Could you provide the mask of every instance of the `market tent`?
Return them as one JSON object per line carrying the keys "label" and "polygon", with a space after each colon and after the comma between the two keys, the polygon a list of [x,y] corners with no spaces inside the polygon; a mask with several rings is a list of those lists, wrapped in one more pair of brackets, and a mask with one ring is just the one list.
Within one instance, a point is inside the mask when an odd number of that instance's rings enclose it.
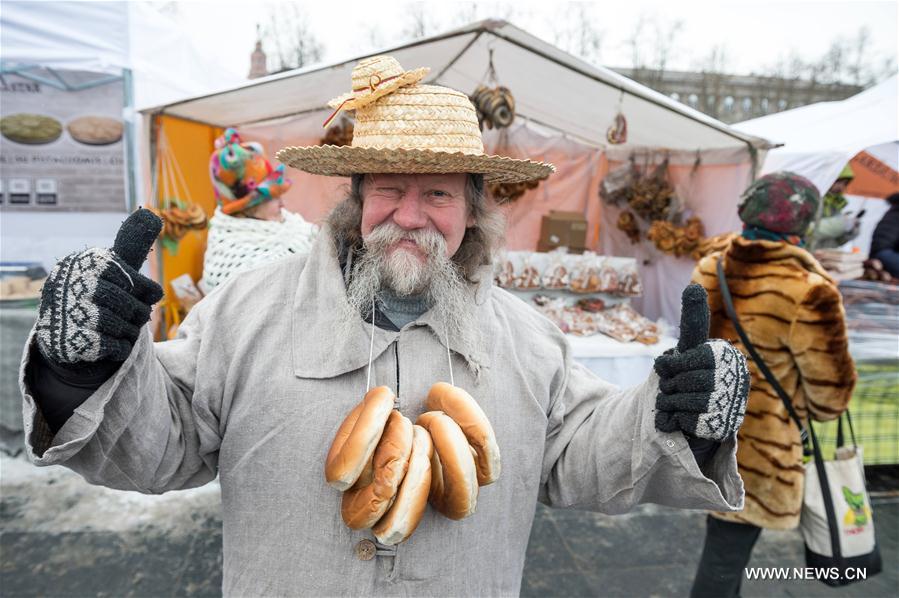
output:
{"label": "market tent", "polygon": [[823,193],[832,185],[844,165],[860,152],[876,146],[884,146],[875,151],[889,155],[891,145],[899,140],[897,75],[879,84],[843,101],[822,102],[738,123],[733,127],[748,134],[761,136],[780,142],[783,146],[769,151],[762,169],[763,173],[781,170],[791,170],[809,178]]}
{"label": "market tent", "polygon": [[[471,91],[486,78],[491,55],[497,78],[515,93],[517,113],[531,121],[541,123],[590,144],[605,143],[606,130],[619,110],[628,115],[628,143],[634,146],[697,150],[743,147],[766,147],[764,140],[732,130],[722,123],[607,69],[589,64],[504,21],[483,21],[463,28],[386,51],[408,66],[428,65],[431,71],[425,82]],[[289,117],[296,117],[326,109],[326,100],[345,92],[353,66],[362,56],[327,66],[318,65],[264,78],[226,92],[187,100],[162,107],[165,114],[221,126],[243,126]]]}
{"label": "market tent", "polygon": [[[135,122],[135,109],[238,84],[246,78],[231,65],[225,64],[214,53],[197,48],[189,30],[161,14],[146,2],[35,2],[4,0],[0,14],[0,73],[19,76],[44,85],[63,87],[69,84],[65,71],[87,71],[98,74],[96,81],[123,79],[125,88],[123,118],[130,133],[125,138],[131,141],[130,162],[133,178],[138,183],[143,179],[141,165],[148,161],[148,155],[141,156],[139,152],[147,148],[139,122]],[[128,208],[124,197],[119,212],[44,212],[4,211],[2,221],[2,256],[5,261],[40,261],[47,267],[67,253],[92,245],[109,245]],[[135,205],[144,204],[144,188],[137,183]]]}
{"label": "market tent", "polygon": [[[703,214],[710,235],[735,227],[735,202],[770,143],[761,138],[747,135],[614,72],[587,63],[503,21],[489,20],[381,52],[395,56],[405,68],[431,67],[425,83],[445,85],[471,94],[478,84],[503,85],[511,89],[516,101],[516,120],[510,129],[485,131],[486,151],[553,162],[559,172],[508,207],[510,249],[535,249],[542,215],[552,209],[575,210],[588,216],[588,246],[615,255],[634,255],[630,242],[608,234],[600,243],[599,224],[606,218],[597,196],[598,185],[610,165],[626,161],[633,152],[668,159],[674,168],[683,168],[692,195],[687,201],[688,207]],[[318,144],[323,134],[322,124],[331,112],[326,102],[347,90],[353,66],[363,56],[326,65],[316,65],[259,79],[230,90],[176,102],[144,112],[150,119],[162,115],[215,127],[237,126],[245,138],[263,142],[271,154],[284,145]],[[680,289],[687,284],[694,263],[658,255],[643,271],[646,293],[641,307],[649,317],[678,317]],[[341,198],[346,180],[315,176],[290,170],[293,185],[284,202],[308,219],[319,220]],[[609,148],[605,133],[620,111],[627,119],[627,143]],[[205,171],[187,175],[205,178]]]}
{"label": "market tent", "polygon": [[828,190],[846,164],[850,163],[858,172],[860,180],[846,191],[854,196],[848,209],[852,211],[865,210],[861,233],[855,243],[866,254],[873,227],[887,208],[884,202],[869,202],[864,199],[871,197],[883,198],[890,193],[899,191],[899,175],[897,171],[897,156],[899,152],[899,119],[897,115],[899,79],[893,77],[846,100],[818,103],[739,123],[733,126],[748,134],[763,136],[782,143],[782,147],[769,151],[763,165],[762,173],[787,170],[803,175],[812,181],[822,194]]}

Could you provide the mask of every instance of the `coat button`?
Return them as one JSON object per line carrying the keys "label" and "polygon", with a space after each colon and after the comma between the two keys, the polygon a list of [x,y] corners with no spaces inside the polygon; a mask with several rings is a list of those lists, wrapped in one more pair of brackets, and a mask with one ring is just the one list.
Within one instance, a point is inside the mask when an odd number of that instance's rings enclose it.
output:
{"label": "coat button", "polygon": [[355,555],[361,560],[368,561],[374,558],[376,551],[376,546],[371,540],[363,539],[358,542],[355,547]]}

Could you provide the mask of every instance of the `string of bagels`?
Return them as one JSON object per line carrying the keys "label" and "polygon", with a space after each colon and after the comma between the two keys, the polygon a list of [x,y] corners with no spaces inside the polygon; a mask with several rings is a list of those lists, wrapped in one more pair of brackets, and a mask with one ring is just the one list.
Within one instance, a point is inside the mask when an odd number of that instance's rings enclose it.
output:
{"label": "string of bagels", "polygon": [[[426,400],[426,411],[420,415],[414,424],[395,407],[398,398],[387,385],[370,388],[372,354],[370,355],[367,391],[363,399],[346,417],[338,429],[326,458],[325,479],[329,485],[342,492],[341,514],[345,525],[354,530],[371,529],[374,536],[383,545],[396,545],[408,539],[420,523],[428,502],[440,513],[453,520],[462,520],[476,511],[479,487],[491,484],[499,478],[501,467],[500,455],[493,427],[482,409],[469,393],[451,383],[437,382],[430,388]],[[452,364],[447,347],[447,354],[452,382]],[[372,318],[372,349],[374,334],[374,318]]]}
{"label": "string of bagels", "polygon": [[376,539],[383,545],[399,544],[410,537],[422,519],[428,502],[440,513],[453,520],[461,520],[473,514],[476,509],[479,487],[494,483],[500,475],[500,455],[492,426],[480,406],[465,390],[444,382],[438,382],[431,387],[426,400],[426,410],[414,423],[394,408],[396,397],[386,385],[372,388],[344,420],[337,432],[326,459],[325,478],[329,485],[343,492],[341,514],[346,525],[353,530],[371,529]]}

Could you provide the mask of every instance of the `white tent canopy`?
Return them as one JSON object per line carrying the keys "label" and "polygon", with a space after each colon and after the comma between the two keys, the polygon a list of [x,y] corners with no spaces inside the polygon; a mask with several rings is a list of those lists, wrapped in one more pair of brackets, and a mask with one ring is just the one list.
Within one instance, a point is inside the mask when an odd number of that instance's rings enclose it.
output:
{"label": "white tent canopy", "polygon": [[769,151],[762,169],[763,173],[788,170],[801,174],[812,181],[822,193],[826,192],[836,179],[843,167],[859,152],[867,150],[880,160],[896,169],[899,135],[897,85],[897,76],[893,77],[844,101],[822,102],[739,123],[734,127],[747,134],[760,136],[784,143],[782,147]]}
{"label": "white tent canopy", "polygon": [[[384,51],[396,57],[405,68],[430,65],[431,71],[425,82],[470,92],[479,84],[488,82],[485,67],[492,60],[499,82],[514,91],[518,116],[552,128],[588,145],[605,146],[607,130],[619,110],[628,117],[628,147],[665,148],[671,150],[744,150],[770,147],[766,140],[735,131],[724,124],[607,69],[588,64],[505,22],[490,20]],[[267,77],[234,89],[163,106],[153,111],[213,125],[242,127],[327,111],[326,101],[345,92],[357,57],[344,62],[295,70]]]}
{"label": "white tent canopy", "polygon": [[[88,71],[126,79],[123,118],[129,125],[135,151],[131,154],[135,180],[140,181],[142,160],[136,155],[137,148],[147,149],[141,138],[143,132],[134,119],[134,109],[239,84],[246,78],[209,51],[203,53],[195,44],[191,32],[158,12],[147,2],[40,2],[4,0],[0,12],[0,57],[3,73],[13,73],[52,85],[62,85],[66,80],[65,70]],[[109,246],[125,213],[126,204],[123,197],[119,212],[4,212],[2,219],[2,259],[8,261],[38,260],[48,267],[67,253],[92,245]],[[141,203],[139,184],[135,203]]]}
{"label": "white tent canopy", "polygon": [[134,83],[134,105],[137,109],[239,84],[246,80],[245,74],[216,56],[214,52],[197,47],[189,29],[160,13],[147,2],[39,2],[15,0],[4,0],[0,14],[0,58],[6,72],[33,67],[87,71],[120,76],[125,68],[132,72]]}

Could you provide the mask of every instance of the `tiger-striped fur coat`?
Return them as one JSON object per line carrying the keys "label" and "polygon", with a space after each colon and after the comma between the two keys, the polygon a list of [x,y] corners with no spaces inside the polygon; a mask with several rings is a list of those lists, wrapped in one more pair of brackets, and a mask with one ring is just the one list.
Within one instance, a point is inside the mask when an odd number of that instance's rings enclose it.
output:
{"label": "tiger-striped fur coat", "polygon": [[[723,254],[726,277],[741,324],[760,355],[793,401],[794,408],[804,421],[810,413],[816,421],[833,420],[846,409],[856,381],[855,365],[849,354],[842,300],[836,285],[810,253],[786,242],[752,241],[735,235],[725,249],[704,257],[694,270],[693,279],[708,291],[711,314],[710,337],[730,340],[748,356],[724,310],[716,274],[716,261]],[[738,465],[746,489],[745,508],[742,512],[714,514],[720,518],[775,529],[791,529],[798,525],[802,502],[804,473],[799,431],[776,394],[750,359],[751,387],[745,418],[738,435]]]}

